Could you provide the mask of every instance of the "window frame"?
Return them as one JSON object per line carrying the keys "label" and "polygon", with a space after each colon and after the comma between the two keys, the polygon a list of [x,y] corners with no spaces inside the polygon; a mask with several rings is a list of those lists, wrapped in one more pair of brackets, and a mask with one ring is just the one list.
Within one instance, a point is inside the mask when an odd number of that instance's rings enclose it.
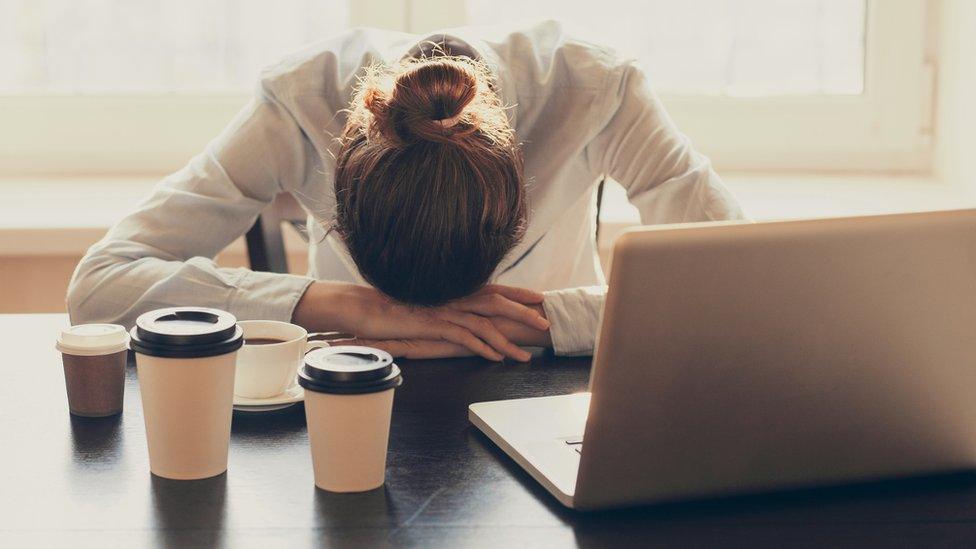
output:
{"label": "window frame", "polygon": [[769,97],[715,97],[662,94],[661,99],[681,130],[690,136],[698,148],[710,156],[716,165],[728,170],[830,172],[873,172],[926,173],[931,171],[933,151],[932,122],[934,104],[935,64],[927,51],[927,22],[936,4],[922,0],[867,0],[864,91],[861,95],[789,95]]}
{"label": "window frame", "polygon": [[[660,97],[677,125],[722,171],[880,172],[925,173],[931,171],[933,152],[931,125],[935,64],[926,49],[926,23],[937,3],[924,0],[868,0],[864,94],[856,96],[782,96],[757,98],[664,94]],[[214,138],[251,96],[247,93],[71,94],[9,94],[0,96],[0,176],[161,174],[177,170]],[[419,33],[466,23],[463,2],[448,0],[426,0],[420,10],[416,0],[350,0],[351,26],[371,25]]]}

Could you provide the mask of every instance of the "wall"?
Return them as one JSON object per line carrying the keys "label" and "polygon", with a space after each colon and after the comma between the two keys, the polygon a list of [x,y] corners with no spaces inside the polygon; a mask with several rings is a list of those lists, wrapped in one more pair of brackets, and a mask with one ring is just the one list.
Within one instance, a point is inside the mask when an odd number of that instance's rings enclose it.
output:
{"label": "wall", "polygon": [[[0,313],[44,313],[65,312],[65,295],[68,282],[81,255],[58,255],[45,256],[0,256]],[[228,250],[218,255],[216,260],[219,265],[229,267],[247,266],[248,262],[241,243],[237,243]],[[288,251],[288,259],[289,269],[294,273],[303,274],[307,271],[308,257],[303,247],[296,250],[292,247]]]}
{"label": "wall", "polygon": [[971,194],[976,195],[976,0],[943,0],[941,16],[938,20],[940,41],[937,45],[940,49],[939,82],[939,96],[937,126],[937,146],[936,173],[946,182],[962,188]]}

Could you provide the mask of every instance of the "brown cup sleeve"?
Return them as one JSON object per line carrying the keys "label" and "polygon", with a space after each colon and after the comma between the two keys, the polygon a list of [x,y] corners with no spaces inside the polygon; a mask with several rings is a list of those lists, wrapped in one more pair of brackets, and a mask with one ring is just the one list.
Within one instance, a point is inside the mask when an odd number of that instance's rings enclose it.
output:
{"label": "brown cup sleeve", "polygon": [[75,415],[91,417],[100,417],[118,414],[122,411],[123,403],[125,370],[127,351],[123,350],[112,354],[92,356],[82,356],[63,353],[62,355],[69,411]]}

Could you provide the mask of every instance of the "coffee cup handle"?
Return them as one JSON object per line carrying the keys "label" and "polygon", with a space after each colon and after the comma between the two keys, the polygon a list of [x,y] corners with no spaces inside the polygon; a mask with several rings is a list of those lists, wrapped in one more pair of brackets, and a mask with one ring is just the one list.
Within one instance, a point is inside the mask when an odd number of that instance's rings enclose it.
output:
{"label": "coffee cup handle", "polygon": [[314,332],[308,333],[307,338],[308,341],[315,341],[319,340],[326,341],[333,343],[341,341],[349,341],[357,339],[355,335],[343,332],[335,331],[331,331],[329,332]]}
{"label": "coffee cup handle", "polygon": [[330,345],[330,341],[317,340],[315,341],[307,341],[305,351],[306,354],[311,351],[318,348],[329,347]]}

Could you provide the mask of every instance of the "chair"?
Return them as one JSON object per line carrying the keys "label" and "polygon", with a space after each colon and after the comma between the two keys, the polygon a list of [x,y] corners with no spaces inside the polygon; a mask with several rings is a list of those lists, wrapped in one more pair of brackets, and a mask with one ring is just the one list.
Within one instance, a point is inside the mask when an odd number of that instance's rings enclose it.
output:
{"label": "chair", "polygon": [[294,226],[303,237],[306,218],[305,212],[291,194],[285,193],[277,195],[275,199],[258,217],[245,236],[248,258],[252,270],[279,273],[289,273],[287,258],[282,230],[282,223],[288,223]]}

